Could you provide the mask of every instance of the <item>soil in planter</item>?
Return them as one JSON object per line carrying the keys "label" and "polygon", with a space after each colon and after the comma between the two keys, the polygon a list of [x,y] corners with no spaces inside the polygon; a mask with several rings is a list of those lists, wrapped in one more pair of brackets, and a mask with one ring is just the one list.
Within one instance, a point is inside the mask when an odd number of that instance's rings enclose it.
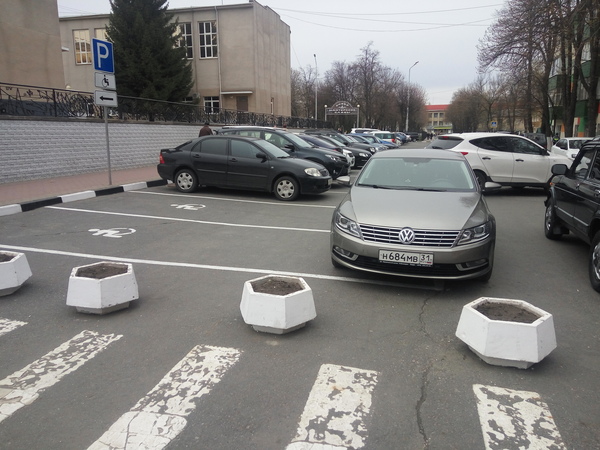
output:
{"label": "soil in planter", "polygon": [[274,278],[270,277],[263,280],[257,281],[251,283],[254,292],[261,293],[265,293],[275,295],[286,295],[303,290],[303,285],[299,282],[295,280],[290,280],[282,278]]}
{"label": "soil in planter", "polygon": [[4,253],[0,253],[0,262],[6,262],[10,261],[15,258],[15,255],[11,255]]}
{"label": "soil in planter", "polygon": [[475,309],[482,314],[492,320],[498,320],[522,323],[534,323],[540,316],[519,306],[505,303],[489,302],[485,302],[478,305]]}
{"label": "soil in planter", "polygon": [[102,279],[121,274],[127,273],[128,269],[127,265],[107,264],[99,264],[81,268],[76,271],[76,276],[80,277],[98,279]]}

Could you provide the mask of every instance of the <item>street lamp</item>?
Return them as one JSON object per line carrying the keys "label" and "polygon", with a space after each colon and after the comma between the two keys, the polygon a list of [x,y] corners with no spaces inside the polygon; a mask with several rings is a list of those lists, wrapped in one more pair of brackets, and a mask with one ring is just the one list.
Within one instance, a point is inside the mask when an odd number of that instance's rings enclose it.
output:
{"label": "street lamp", "polygon": [[410,94],[410,74],[413,67],[417,65],[420,61],[416,61],[409,69],[408,76],[408,90],[407,101],[406,114],[405,133],[408,132],[409,118],[409,114]]}
{"label": "street lamp", "polygon": [[317,59],[316,54],[314,54],[315,66],[316,75],[315,80],[315,122],[317,119],[317,111],[318,113],[317,106],[317,98],[318,78],[318,72]]}
{"label": "street lamp", "polygon": [[357,128],[360,128],[360,122],[359,118],[360,120],[359,114],[360,116],[360,106],[361,105],[357,104]]}
{"label": "street lamp", "polygon": [[327,105],[324,105],[324,111],[325,109],[324,116],[324,121],[327,122]]}

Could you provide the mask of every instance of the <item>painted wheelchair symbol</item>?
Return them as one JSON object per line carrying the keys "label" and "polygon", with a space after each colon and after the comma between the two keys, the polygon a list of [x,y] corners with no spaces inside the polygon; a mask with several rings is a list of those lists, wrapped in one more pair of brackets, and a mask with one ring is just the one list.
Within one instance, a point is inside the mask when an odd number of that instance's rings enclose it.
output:
{"label": "painted wheelchair symbol", "polygon": [[91,236],[100,236],[112,238],[120,238],[126,235],[134,234],[137,230],[130,228],[112,228],[110,229],[90,229],[87,231],[95,233]]}
{"label": "painted wheelchair symbol", "polygon": [[206,207],[204,206],[206,205],[198,204],[181,204],[183,205],[176,204],[171,204],[170,206],[178,208],[176,209],[192,210],[196,211]]}

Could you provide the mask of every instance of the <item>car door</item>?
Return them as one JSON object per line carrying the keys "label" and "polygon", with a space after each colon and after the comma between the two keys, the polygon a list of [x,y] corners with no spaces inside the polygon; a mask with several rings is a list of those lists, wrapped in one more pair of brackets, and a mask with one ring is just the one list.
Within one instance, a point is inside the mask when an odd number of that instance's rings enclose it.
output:
{"label": "car door", "polygon": [[[271,165],[266,154],[251,142],[241,139],[231,139],[230,144],[230,154],[228,162],[227,175],[227,185],[233,187],[266,190],[268,186],[270,169]],[[259,153],[262,157],[258,158]]]}
{"label": "car door", "polygon": [[582,192],[580,190],[580,186],[587,178],[594,156],[595,151],[591,149],[584,152],[580,153],[567,173],[559,178],[554,186],[554,194],[556,206],[556,213],[558,217],[572,228],[581,228],[575,226],[575,211],[579,204],[584,201]]}
{"label": "car door", "polygon": [[213,185],[217,186],[226,184],[226,178],[228,159],[228,152],[227,145],[229,140],[222,137],[211,137],[202,139],[192,148],[190,156],[193,168],[198,176],[199,181],[199,185]]}
{"label": "car door", "polygon": [[492,180],[498,182],[511,182],[513,177],[514,161],[512,150],[507,136],[490,136],[472,140],[471,144],[476,146],[479,160]]}
{"label": "car door", "polygon": [[593,158],[586,177],[582,180],[578,186],[579,196],[578,200],[574,205],[574,212],[573,227],[582,235],[588,236],[588,232],[591,222],[597,215],[600,202],[600,156],[597,151],[591,150],[589,156]]}
{"label": "car door", "polygon": [[538,145],[531,141],[517,136],[510,136],[506,138],[513,153],[514,163],[512,183],[546,183],[550,177],[551,173],[550,169],[553,162],[548,156],[547,151]]}

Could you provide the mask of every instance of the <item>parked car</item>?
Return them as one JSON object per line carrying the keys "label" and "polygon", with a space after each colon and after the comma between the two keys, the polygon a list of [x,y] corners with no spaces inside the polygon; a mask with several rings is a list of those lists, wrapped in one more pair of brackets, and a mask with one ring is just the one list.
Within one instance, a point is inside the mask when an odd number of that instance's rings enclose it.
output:
{"label": "parked car", "polygon": [[395,133],[388,132],[386,131],[372,131],[374,132],[370,132],[367,134],[371,134],[380,139],[383,141],[389,142],[395,145],[397,145],[397,137]]}
{"label": "parked car", "polygon": [[362,134],[363,133],[367,133],[373,131],[379,131],[378,129],[370,128],[352,128],[351,131],[351,133],[358,133]]}
{"label": "parked car", "polygon": [[567,138],[562,138],[557,141],[551,148],[551,152],[555,154],[566,156],[571,159],[574,159],[577,155],[582,145],[586,142],[593,139],[592,137],[571,137]]}
{"label": "parked car", "polygon": [[557,164],[552,167],[553,176],[549,193],[545,203],[546,207],[544,225],[545,237],[554,240],[569,232],[590,245],[588,257],[588,269],[591,286],[600,293],[600,144],[600,140],[594,140],[584,144],[570,167],[565,164]]}
{"label": "parked car", "polygon": [[336,151],[343,154],[346,158],[350,164],[351,169],[355,164],[355,157],[353,153],[344,146],[334,141],[327,140],[322,137],[314,135],[299,134],[298,136],[310,144],[318,148],[323,148],[329,150]]}
{"label": "parked car", "polygon": [[187,193],[195,191],[199,186],[211,186],[272,192],[278,200],[294,200],[301,194],[315,194],[325,192],[331,188],[332,179],[326,168],[315,162],[291,157],[281,149],[262,139],[244,137],[212,135],[194,139],[174,148],[161,150],[157,170],[160,178],[173,181],[178,191]]}
{"label": "parked car", "polygon": [[342,266],[363,271],[411,277],[448,279],[489,278],[492,272],[496,230],[495,220],[489,209],[473,172],[465,158],[459,153],[440,150],[398,149],[376,153],[363,168],[353,186],[334,212],[331,227],[330,249],[333,266]]}
{"label": "parked car", "polygon": [[235,135],[253,137],[263,139],[275,145],[294,157],[308,160],[316,162],[324,166],[329,172],[334,180],[343,175],[348,175],[350,169],[350,165],[345,157],[337,152],[332,151],[322,148],[316,148],[292,133],[281,129],[266,127],[244,126],[227,126],[220,129],[218,134],[227,135]]}
{"label": "parked car", "polygon": [[421,137],[421,133],[417,132],[412,132],[408,131],[410,132],[404,132],[409,138],[410,136],[411,141],[416,141],[420,140]]}
{"label": "parked car", "polygon": [[394,144],[390,142],[384,141],[371,134],[348,134],[345,136],[349,136],[359,141],[365,143],[375,146],[377,151],[386,150],[392,148],[398,148],[398,145]]}
{"label": "parked car", "polygon": [[401,144],[404,144],[411,141],[410,137],[408,136],[404,133],[400,132],[396,132],[397,139],[399,140]]}
{"label": "parked car", "polygon": [[425,147],[433,149],[445,149],[462,153],[473,169],[481,186],[487,189],[486,182],[492,182],[502,186],[523,187],[527,186],[548,188],[548,182],[551,176],[551,167],[557,163],[569,164],[570,160],[563,156],[550,154],[542,147],[527,138],[517,135],[497,133],[458,133],[437,136]]}
{"label": "parked car", "polygon": [[344,145],[355,154],[356,162],[355,167],[359,168],[363,167],[364,163],[377,151],[375,147],[369,144],[360,143],[334,130],[320,129],[311,129],[304,132],[307,134],[329,137]]}

